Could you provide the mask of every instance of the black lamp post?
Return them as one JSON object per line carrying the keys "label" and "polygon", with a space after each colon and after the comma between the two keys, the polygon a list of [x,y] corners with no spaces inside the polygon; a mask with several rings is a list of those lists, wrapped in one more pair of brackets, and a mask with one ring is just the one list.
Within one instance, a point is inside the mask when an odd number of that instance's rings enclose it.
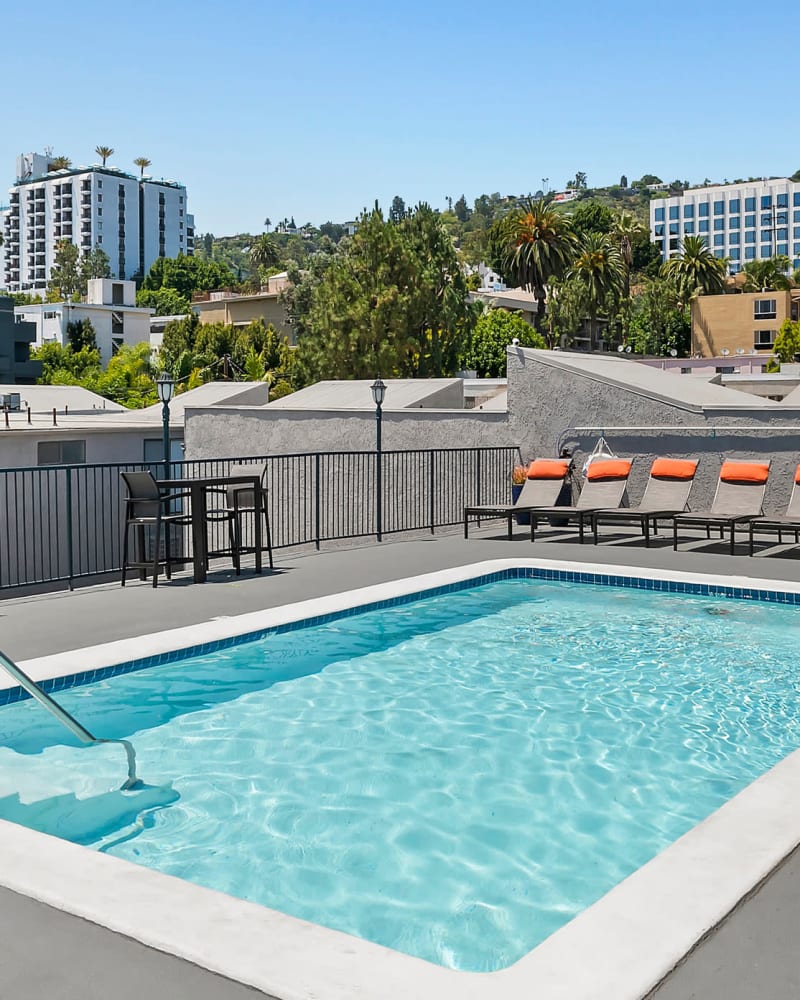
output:
{"label": "black lamp post", "polygon": [[170,479],[170,440],[169,436],[170,404],[174,394],[175,383],[173,377],[163,370],[156,381],[158,396],[162,404],[163,444],[164,478]]}
{"label": "black lamp post", "polygon": [[382,406],[385,396],[386,386],[378,375],[371,386],[371,390],[376,409],[376,459],[377,463],[376,488],[376,530],[378,542],[382,541],[382,410]]}

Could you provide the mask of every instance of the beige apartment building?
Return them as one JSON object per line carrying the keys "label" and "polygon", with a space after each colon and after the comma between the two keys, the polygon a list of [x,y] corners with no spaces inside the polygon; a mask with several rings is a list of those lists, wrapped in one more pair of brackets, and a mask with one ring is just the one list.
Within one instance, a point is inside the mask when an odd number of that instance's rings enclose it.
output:
{"label": "beige apartment building", "polygon": [[262,319],[266,326],[270,324],[280,333],[288,338],[290,345],[295,346],[295,335],[285,307],[280,300],[280,294],[288,283],[287,275],[281,274],[270,277],[267,289],[255,294],[243,295],[223,290],[203,293],[192,301],[192,309],[199,317],[201,323],[218,323],[237,326],[245,326],[256,319]]}
{"label": "beige apartment building", "polygon": [[800,313],[800,288],[791,290],[750,293],[735,293],[699,296],[692,301],[692,315],[691,354],[697,357],[739,356],[757,354],[767,359],[771,356],[777,334],[785,319],[797,320]]}

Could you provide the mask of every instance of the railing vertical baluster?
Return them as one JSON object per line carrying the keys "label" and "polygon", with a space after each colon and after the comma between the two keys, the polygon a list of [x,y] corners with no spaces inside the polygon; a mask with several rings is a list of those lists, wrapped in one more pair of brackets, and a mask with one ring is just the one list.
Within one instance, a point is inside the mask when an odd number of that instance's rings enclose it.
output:
{"label": "railing vertical baluster", "polygon": [[67,548],[67,561],[68,583],[69,589],[73,590],[73,574],[74,570],[73,553],[72,510],[72,491],[71,470],[68,466],[66,469],[66,482],[65,507],[67,526],[66,536]]}
{"label": "railing vertical baluster", "polygon": [[435,477],[436,453],[432,448],[429,452],[429,507],[430,529],[432,535],[435,531]]}
{"label": "railing vertical baluster", "polygon": [[318,551],[320,548],[320,513],[321,493],[320,470],[320,455],[317,451],[314,456],[314,483],[315,505],[314,521],[315,545]]}

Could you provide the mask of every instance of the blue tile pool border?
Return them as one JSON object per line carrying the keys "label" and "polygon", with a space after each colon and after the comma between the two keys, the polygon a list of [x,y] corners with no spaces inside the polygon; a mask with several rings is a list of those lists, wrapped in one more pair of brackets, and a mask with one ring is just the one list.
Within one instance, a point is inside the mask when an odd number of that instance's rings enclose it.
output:
{"label": "blue tile pool border", "polygon": [[[271,635],[322,625],[341,619],[382,609],[408,604],[420,600],[465,590],[505,580],[527,579],[635,589],[728,599],[748,600],[789,605],[800,605],[800,593],[661,579],[656,579],[538,567],[521,566],[502,569],[460,581],[408,593],[294,621],[266,627],[217,640],[90,670],[40,681],[39,685],[47,694],[96,682],[107,678],[214,652]],[[0,707],[32,697],[22,687],[11,687],[0,691]]]}

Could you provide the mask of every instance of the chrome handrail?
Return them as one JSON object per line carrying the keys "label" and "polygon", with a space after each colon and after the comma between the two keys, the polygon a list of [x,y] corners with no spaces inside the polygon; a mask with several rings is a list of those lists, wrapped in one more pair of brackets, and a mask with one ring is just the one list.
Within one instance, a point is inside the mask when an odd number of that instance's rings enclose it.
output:
{"label": "chrome handrail", "polygon": [[136,760],[134,747],[128,740],[97,738],[92,734],[52,698],[9,657],[0,649],[0,664],[17,682],[24,689],[60,722],[84,743],[89,744],[113,743],[122,745],[126,753],[128,776],[120,790],[130,790],[140,784],[136,774]]}

